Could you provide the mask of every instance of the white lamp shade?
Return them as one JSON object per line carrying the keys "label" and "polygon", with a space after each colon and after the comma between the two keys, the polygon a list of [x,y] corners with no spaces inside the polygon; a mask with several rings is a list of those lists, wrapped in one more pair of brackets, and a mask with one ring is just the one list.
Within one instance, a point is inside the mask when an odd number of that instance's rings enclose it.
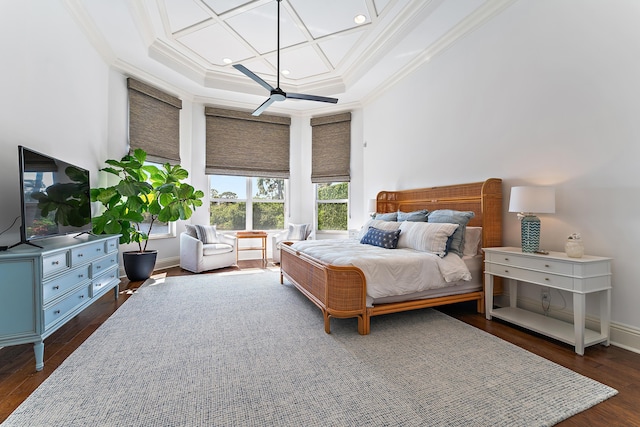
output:
{"label": "white lamp shade", "polygon": [[377,208],[376,199],[370,199],[368,205],[368,212],[376,212]]}
{"label": "white lamp shade", "polygon": [[511,188],[509,208],[509,212],[534,213],[555,213],[555,187],[531,186],[517,186]]}

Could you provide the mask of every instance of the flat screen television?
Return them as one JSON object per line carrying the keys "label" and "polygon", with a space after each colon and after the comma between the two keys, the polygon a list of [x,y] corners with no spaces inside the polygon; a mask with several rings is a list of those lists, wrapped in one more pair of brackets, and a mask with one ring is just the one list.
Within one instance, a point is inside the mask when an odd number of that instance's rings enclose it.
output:
{"label": "flat screen television", "polygon": [[92,232],[89,171],[56,158],[19,146],[19,160],[21,195],[21,212],[22,216],[21,235],[21,243],[28,243],[33,240],[73,233],[81,233]]}

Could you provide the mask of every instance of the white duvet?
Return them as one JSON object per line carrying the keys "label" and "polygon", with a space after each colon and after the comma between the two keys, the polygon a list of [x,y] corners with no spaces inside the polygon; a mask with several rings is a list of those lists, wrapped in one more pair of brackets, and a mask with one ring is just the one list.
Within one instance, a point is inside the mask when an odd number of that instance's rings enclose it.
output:
{"label": "white duvet", "polygon": [[332,239],[330,240],[311,240],[295,242],[291,247],[326,263],[339,266],[354,266],[360,268],[364,273],[367,283],[367,296],[374,299],[391,296],[404,295],[431,289],[444,288],[453,282],[471,280],[471,274],[467,267],[460,257],[455,254],[449,254],[442,258],[436,255],[407,248],[391,249],[384,249],[379,247],[361,243],[354,239]]}

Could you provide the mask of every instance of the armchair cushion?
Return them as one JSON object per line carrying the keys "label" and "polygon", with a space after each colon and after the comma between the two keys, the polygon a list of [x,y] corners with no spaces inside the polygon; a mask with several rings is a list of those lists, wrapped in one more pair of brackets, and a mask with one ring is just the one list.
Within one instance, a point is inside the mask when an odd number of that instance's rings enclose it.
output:
{"label": "armchair cushion", "polygon": [[197,238],[205,244],[219,243],[219,240],[215,225],[194,225],[197,234]]}

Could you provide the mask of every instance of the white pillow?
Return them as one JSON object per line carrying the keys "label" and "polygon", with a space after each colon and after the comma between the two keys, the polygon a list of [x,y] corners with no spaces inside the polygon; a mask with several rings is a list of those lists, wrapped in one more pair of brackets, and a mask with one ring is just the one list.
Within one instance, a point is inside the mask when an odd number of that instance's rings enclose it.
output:
{"label": "white pillow", "polygon": [[464,243],[463,256],[475,256],[478,252],[480,247],[482,235],[482,227],[471,227],[467,226],[465,234]]}
{"label": "white pillow", "polygon": [[430,252],[442,257],[447,254],[447,243],[448,239],[455,231],[459,224],[414,222],[405,221],[401,223],[400,228],[401,232],[397,247],[400,248],[409,248],[420,251]]}
{"label": "white pillow", "polygon": [[215,225],[194,225],[196,231],[197,237],[202,243],[206,244],[215,243],[219,243],[219,239],[217,233]]}
{"label": "white pillow", "polygon": [[394,231],[399,229],[401,223],[393,221],[389,221],[381,220],[369,219],[363,226],[360,231],[358,237],[359,242],[368,231],[370,227],[374,227],[381,230],[388,231]]}
{"label": "white pillow", "polygon": [[292,240],[296,241],[305,240],[308,235],[307,230],[308,224],[289,224],[289,228],[286,240]]}

